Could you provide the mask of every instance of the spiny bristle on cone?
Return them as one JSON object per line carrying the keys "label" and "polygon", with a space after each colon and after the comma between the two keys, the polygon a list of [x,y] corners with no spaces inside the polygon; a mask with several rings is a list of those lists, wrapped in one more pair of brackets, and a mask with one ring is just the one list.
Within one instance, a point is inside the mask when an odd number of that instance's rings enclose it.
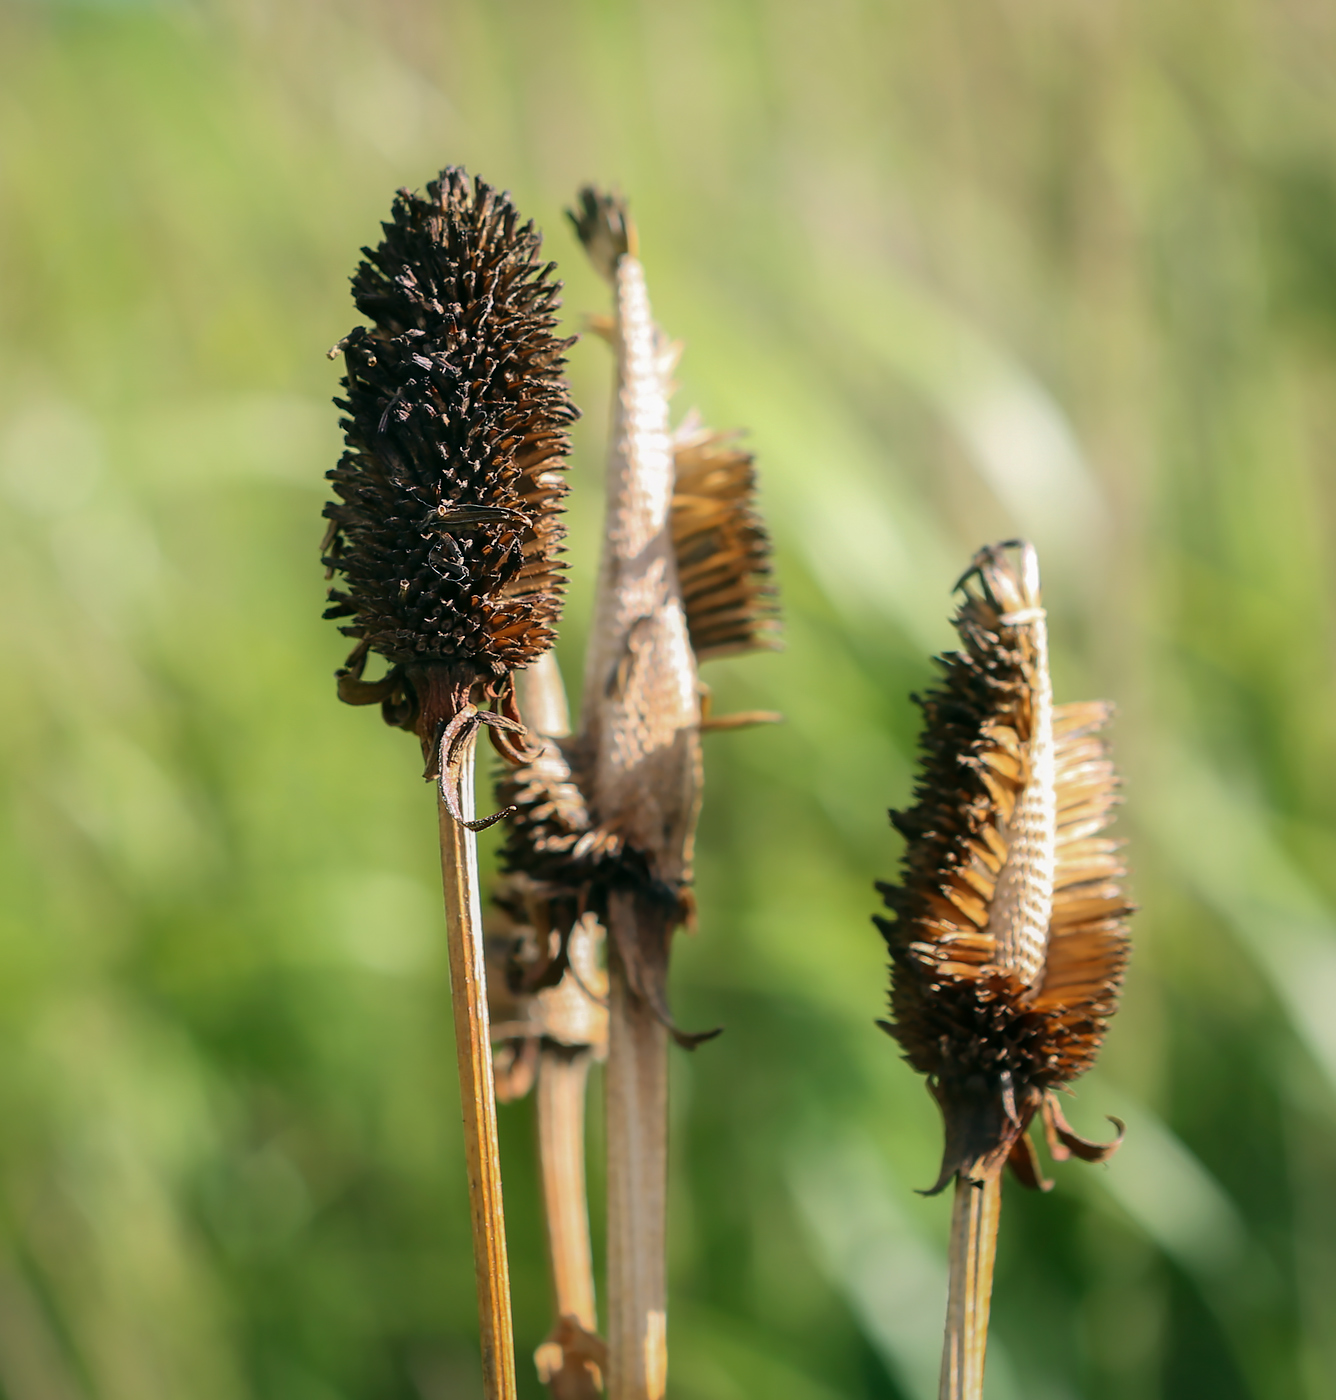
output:
{"label": "spiny bristle on cone", "polygon": [[[1117,1002],[1129,947],[1120,843],[1103,835],[1118,799],[1118,781],[1100,733],[1112,710],[1103,702],[1051,706],[1037,567],[1031,547],[1023,546],[1019,570],[998,546],[981,551],[961,585],[966,594],[954,621],[964,648],[937,658],[945,680],[917,701],[925,716],[920,774],[911,810],[892,813],[892,823],[907,841],[900,884],[878,886],[893,917],[877,919],[892,958],[891,1021],[883,1024],[928,1083],[944,1114],[947,1141],[937,1191],[958,1173],[976,1179],[1009,1160],[1026,1184],[1041,1184],[1026,1129],[1039,1112],[1055,1159],[1074,1154],[1096,1161],[1112,1150],[1079,1138],[1064,1121],[1052,1093],[1092,1067]],[[1038,939],[1016,936],[1035,909],[1045,910]]]}
{"label": "spiny bristle on cone", "polygon": [[758,649],[775,649],[781,645],[776,591],[771,581],[770,539],[755,508],[756,480],[753,455],[740,447],[726,434],[707,430],[691,419],[674,435],[675,479],[671,522],[679,582],[692,646],[698,662]]}
{"label": "spiny bristle on cone", "polygon": [[354,702],[386,698],[395,687],[359,681],[368,648],[400,668],[448,668],[465,679],[486,680],[527,664],[552,645],[563,593],[560,506],[567,489],[561,474],[575,410],[562,370],[570,341],[555,336],[559,284],[539,258],[541,238],[531,223],[521,224],[509,196],[450,167],[420,195],[400,190],[379,246],[367,249],[352,282],[356,305],[374,324],[355,328],[340,344],[347,368],[341,407],[347,451],[329,475],[337,499],[329,503],[324,563],[343,583],[331,591],[327,617],[352,619],[342,630],[360,643],[340,693]]}

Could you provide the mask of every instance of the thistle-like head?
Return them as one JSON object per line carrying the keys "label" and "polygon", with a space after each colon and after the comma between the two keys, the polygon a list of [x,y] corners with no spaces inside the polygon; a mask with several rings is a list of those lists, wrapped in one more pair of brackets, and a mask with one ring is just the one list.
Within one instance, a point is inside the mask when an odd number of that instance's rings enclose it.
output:
{"label": "thistle-like head", "polygon": [[[342,630],[360,643],[340,679],[340,696],[353,703],[384,702],[387,720],[419,728],[428,689],[447,690],[458,699],[477,683],[495,684],[551,647],[562,601],[561,511],[569,426],[577,417],[563,373],[564,353],[572,342],[556,336],[559,284],[540,257],[541,238],[530,222],[522,224],[509,196],[451,166],[420,195],[400,190],[378,246],[368,249],[352,280],[355,304],[372,325],[356,327],[340,344],[347,365],[340,406],[347,450],[329,475],[336,498],[326,506],[325,565],[341,581],[330,591],[327,617],[350,619]],[[393,669],[382,683],[360,679],[368,650],[384,656]]]}
{"label": "thistle-like head", "polygon": [[1128,952],[1126,917],[1133,909],[1124,892],[1120,843],[1103,836],[1118,798],[1118,781],[1099,733],[1112,709],[1101,703],[1052,705],[1037,564],[1033,547],[1013,542],[980,551],[959,584],[965,595],[955,620],[964,649],[938,658],[945,679],[918,701],[925,719],[914,807],[891,818],[907,842],[899,884],[878,886],[893,917],[877,920],[892,956],[891,1021],[884,1026],[925,1076],[945,1118],[947,1141],[937,1190],[958,1173],[972,1178],[998,1169],[1007,1159],[1030,1185],[1041,1180],[1025,1130],[1036,1113],[1042,1114],[1052,1155],[1097,1158],[1111,1150],[1078,1138],[1064,1123],[1053,1094],[1092,1065],[1116,1005]]}

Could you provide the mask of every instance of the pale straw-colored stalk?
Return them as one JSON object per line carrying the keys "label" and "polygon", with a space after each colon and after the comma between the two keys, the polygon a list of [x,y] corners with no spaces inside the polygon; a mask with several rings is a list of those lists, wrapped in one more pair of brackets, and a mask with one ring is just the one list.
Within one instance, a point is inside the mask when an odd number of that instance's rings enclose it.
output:
{"label": "pale straw-colored stalk", "polygon": [[[598,964],[605,937],[596,917],[588,912],[577,920],[568,938],[568,967],[559,984],[536,995],[536,1021],[543,1031],[536,1081],[536,1110],[540,1167],[554,1317],[553,1329],[534,1355],[539,1375],[558,1400],[593,1400],[600,1392],[607,1351],[597,1334],[597,1316],[587,1194],[585,1150],[587,1081],[592,1061],[606,1053],[606,1009],[598,1000],[605,976]],[[534,767],[549,767],[554,780],[569,780],[568,766],[553,742],[569,734],[569,709],[556,655],[548,653],[516,677],[517,700],[527,728],[541,748]]]}
{"label": "pale straw-colored stalk", "polygon": [[949,1249],[949,1292],[939,1393],[939,1400],[981,1400],[1001,1192],[1000,1168],[975,1181],[959,1175],[956,1180]]}
{"label": "pale straw-colored stalk", "polygon": [[616,893],[610,898],[609,919],[615,934],[609,945],[609,1051],[606,1079],[608,1188],[609,1394],[612,1400],[661,1400],[666,1388],[667,1362],[666,1233],[667,1180],[668,1032],[648,1004],[631,989],[615,940],[618,924],[637,918],[632,894]]}
{"label": "pale straw-colored stalk", "polygon": [[679,891],[690,880],[691,850],[700,797],[699,698],[695,661],[679,586],[671,523],[675,463],[667,409],[676,354],[655,325],[633,229],[620,201],[587,190],[575,224],[596,266],[612,283],[615,315],[607,333],[617,355],[617,389],[608,465],[604,547],[586,668],[581,736],[589,759],[591,807],[598,822],[644,860],[660,892],[656,900],[641,889],[615,888],[608,893],[609,1057],[606,1078],[608,1194],[608,1392],[611,1400],[662,1400],[667,1381],[665,1228],[667,1152],[667,1036],[660,1007],[669,936],[679,916],[663,907],[663,892]]}
{"label": "pale straw-colored stalk", "polygon": [[[452,1005],[458,1064],[479,1310],[484,1400],[513,1400],[517,1397],[513,1332],[484,953],[475,834],[452,816],[438,793],[440,839]],[[458,804],[466,820],[474,818],[474,736],[467,738],[458,768]]]}

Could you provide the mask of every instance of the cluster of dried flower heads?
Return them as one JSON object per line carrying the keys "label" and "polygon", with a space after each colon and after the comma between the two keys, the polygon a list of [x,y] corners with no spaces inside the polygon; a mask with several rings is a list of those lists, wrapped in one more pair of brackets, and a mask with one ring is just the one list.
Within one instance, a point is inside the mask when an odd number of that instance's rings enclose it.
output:
{"label": "cluster of dried flower heads", "polygon": [[[587,187],[570,218],[590,260],[613,289],[613,314],[591,322],[617,357],[604,542],[578,733],[569,733],[564,686],[550,651],[562,602],[563,472],[575,410],[562,370],[571,341],[557,335],[558,283],[508,197],[450,167],[420,195],[400,190],[379,246],[367,249],[352,281],[355,305],[371,321],[342,339],[345,453],[333,471],[323,563],[338,580],[327,612],[357,644],[338,678],[341,699],[381,706],[387,722],[416,731],[441,792],[443,857],[488,1400],[515,1394],[494,1103],[536,1086],[556,1320],[537,1363],[556,1400],[657,1400],[666,1386],[664,1263],[666,1036],[699,1044],[672,1024],[666,989],[670,936],[692,913],[692,854],[701,783],[700,733],[776,717],[710,715],[698,663],[778,644],[777,609],[751,454],[690,416],[674,433],[667,408],[679,349],[656,326],[625,202]],[[1026,1186],[1046,1186],[1027,1129],[1041,1120],[1052,1158],[1105,1159],[1117,1145],[1088,1142],[1067,1125],[1055,1095],[1092,1065],[1118,998],[1128,950],[1120,844],[1105,835],[1119,792],[1101,732],[1111,712],[1105,703],[1053,704],[1036,552],[1016,541],[982,550],[960,583],[959,650],[939,658],[942,682],[919,701],[925,722],[914,806],[891,817],[906,842],[901,882],[879,886],[890,916],[877,919],[892,960],[891,1020],[882,1023],[929,1085],[945,1120],[945,1148],[934,1192],[957,1182],[942,1396],[972,1400],[980,1396],[1000,1173],[1007,1163]],[[507,829],[494,901],[490,1030],[471,839],[472,743],[484,725],[507,763],[497,789]],[[589,1063],[608,1056],[609,1343],[597,1336],[584,1188],[584,1087]],[[388,667],[378,680],[365,678],[371,652]]]}

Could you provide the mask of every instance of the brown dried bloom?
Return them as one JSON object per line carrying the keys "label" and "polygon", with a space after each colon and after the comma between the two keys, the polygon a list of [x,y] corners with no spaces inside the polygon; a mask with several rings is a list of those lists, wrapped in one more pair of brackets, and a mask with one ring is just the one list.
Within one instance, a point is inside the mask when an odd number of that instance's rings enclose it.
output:
{"label": "brown dried bloom", "polygon": [[[560,515],[568,427],[577,416],[562,371],[568,341],[555,336],[559,284],[539,258],[541,238],[531,223],[521,225],[510,197],[452,167],[428,184],[426,197],[400,190],[380,245],[368,250],[353,279],[354,302],[374,324],[355,328],[340,344],[346,364],[343,430],[348,448],[330,476],[337,499],[328,504],[324,562],[343,582],[331,591],[327,617],[352,619],[342,630],[359,642],[340,677],[340,697],[353,704],[382,702],[388,722],[422,731],[454,716],[480,682],[498,699],[511,669],[528,664],[551,645],[561,604]],[[390,674],[374,684],[361,678],[369,650],[391,662]]]}
{"label": "brown dried bloom", "polygon": [[[956,1176],[979,1180],[1009,1162],[1026,1185],[1044,1185],[1025,1129],[1039,1112],[1054,1159],[1104,1160],[1115,1147],[1080,1139],[1063,1120],[1054,1092],[1091,1068],[1116,1005],[1129,949],[1125,919],[1133,909],[1124,892],[1120,843],[1103,835],[1118,799],[1118,781],[1099,732],[1112,712],[1103,701],[1053,706],[1036,554],[1029,544],[1013,542],[981,550],[959,585],[965,596],[954,621],[964,649],[938,658],[945,681],[917,701],[925,714],[920,775],[911,810],[891,813],[893,825],[907,839],[901,883],[878,886],[893,917],[876,919],[892,955],[891,1033],[915,1069],[924,1074],[945,1118],[946,1145],[935,1193]],[[1019,569],[1005,554],[1019,548]]]}

